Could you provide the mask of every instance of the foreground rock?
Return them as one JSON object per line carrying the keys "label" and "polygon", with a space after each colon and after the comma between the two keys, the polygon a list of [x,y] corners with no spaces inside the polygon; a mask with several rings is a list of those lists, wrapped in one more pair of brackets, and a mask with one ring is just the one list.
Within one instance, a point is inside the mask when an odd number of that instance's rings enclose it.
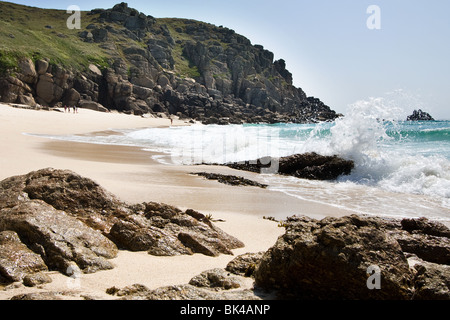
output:
{"label": "foreground rock", "polygon": [[117,255],[119,248],[135,251],[146,251],[154,255],[172,255],[201,253],[207,255],[232,254],[231,250],[243,246],[242,242],[219,229],[202,214],[190,209],[184,212],[177,208],[153,202],[131,205],[122,202],[106,191],[93,181],[68,170],[57,170],[49,168],[6,179],[0,182],[0,241],[3,245],[0,249],[0,280],[8,282],[23,280],[27,274],[33,274],[43,270],[56,270],[70,275],[68,270],[79,268],[85,273],[114,268],[109,260]]}
{"label": "foreground rock", "polygon": [[250,284],[250,288],[245,288],[246,279],[242,277],[234,275],[220,268],[205,271],[191,279],[188,284],[165,286],[152,290],[140,284],[136,284],[120,289],[115,287],[107,289],[107,293],[117,297],[121,300],[262,300],[261,296],[256,293]]}
{"label": "foreground rock", "polygon": [[259,252],[255,253],[249,253],[243,254],[238,256],[228,263],[225,269],[226,270],[234,274],[243,276],[250,277],[254,276],[254,272],[259,264],[265,252]]}
{"label": "foreground rock", "polygon": [[270,173],[276,173],[284,175],[290,175],[299,178],[317,180],[334,180],[341,175],[349,175],[354,167],[353,161],[343,159],[337,156],[323,156],[316,153],[307,153],[303,154],[297,154],[285,157],[275,158],[268,157],[255,160],[238,163],[229,163],[225,165],[235,169],[244,170],[253,172]]}
{"label": "foreground rock", "polygon": [[[450,250],[449,230],[444,226],[424,219],[416,220],[390,220],[352,215],[340,218],[326,218],[320,221],[304,217],[291,217],[286,222],[286,233],[278,239],[277,243],[265,253],[255,272],[255,285],[268,290],[276,290],[279,296],[298,299],[444,299],[450,300],[448,254]],[[368,283],[374,284],[370,277],[379,269],[381,289],[369,289]],[[437,254],[432,257],[433,262],[427,261],[430,257],[423,246],[430,248],[429,242]]]}
{"label": "foreground rock", "polygon": [[113,266],[107,259],[114,258],[117,254],[117,247],[107,238],[98,231],[90,228],[80,221],[73,217],[69,216],[64,212],[55,209],[51,206],[39,200],[31,200],[20,204],[10,209],[2,210],[0,219],[1,229],[15,231],[29,248],[40,255],[45,262],[49,269],[58,270],[65,273],[73,261],[74,263],[87,274],[99,270],[111,269]]}

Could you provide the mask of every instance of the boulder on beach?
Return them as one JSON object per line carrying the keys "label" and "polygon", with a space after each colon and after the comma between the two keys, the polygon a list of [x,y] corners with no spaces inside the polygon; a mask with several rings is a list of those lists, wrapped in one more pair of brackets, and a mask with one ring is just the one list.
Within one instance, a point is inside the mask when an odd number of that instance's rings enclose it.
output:
{"label": "boulder on beach", "polygon": [[276,291],[279,297],[296,299],[381,300],[438,299],[450,300],[449,261],[450,246],[449,229],[442,224],[424,219],[387,219],[353,215],[339,218],[328,217],[321,220],[295,216],[287,219],[284,223],[286,228],[285,234],[279,238],[274,246],[267,251],[261,259],[255,271],[255,285],[268,291]]}
{"label": "boulder on beach", "polygon": [[50,269],[66,273],[73,262],[86,273],[114,268],[108,260],[115,257],[117,253],[117,246],[98,231],[88,227],[81,221],[39,200],[30,200],[19,204],[13,208],[1,209],[0,214],[0,221],[1,229],[14,231],[18,234],[24,244],[36,253],[40,255]]}
{"label": "boulder on beach", "polygon": [[114,268],[109,260],[116,257],[119,248],[134,251],[146,251],[150,254],[167,256],[199,253],[211,256],[217,256],[221,254],[232,254],[231,250],[245,246],[242,242],[224,232],[216,226],[203,214],[191,209],[184,211],[168,205],[151,202],[140,204],[130,205],[123,202],[91,180],[68,170],[58,170],[47,168],[24,175],[11,177],[0,182],[0,241],[3,245],[0,249],[0,277],[2,281],[21,281],[25,276],[44,270],[56,270],[69,275],[69,270],[75,268],[87,273]]}

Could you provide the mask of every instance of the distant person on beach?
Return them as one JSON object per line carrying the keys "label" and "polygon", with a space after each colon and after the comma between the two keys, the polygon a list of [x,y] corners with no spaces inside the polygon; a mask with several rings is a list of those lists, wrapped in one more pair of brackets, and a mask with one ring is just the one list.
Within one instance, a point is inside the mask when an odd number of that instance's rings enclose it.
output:
{"label": "distant person on beach", "polygon": [[67,105],[64,105],[64,112],[67,112]]}
{"label": "distant person on beach", "polygon": [[171,124],[172,126],[173,122],[173,118],[170,118]]}

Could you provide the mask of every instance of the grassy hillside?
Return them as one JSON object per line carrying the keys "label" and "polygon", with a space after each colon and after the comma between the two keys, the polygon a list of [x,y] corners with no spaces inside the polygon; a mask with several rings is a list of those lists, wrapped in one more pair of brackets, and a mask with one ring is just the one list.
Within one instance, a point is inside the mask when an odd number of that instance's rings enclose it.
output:
{"label": "grassy hillside", "polygon": [[[106,26],[98,23],[99,14],[92,14],[88,12],[81,12],[81,30],[67,28],[66,22],[70,15],[64,10],[43,9],[4,2],[0,2],[0,72],[3,73],[7,70],[17,66],[17,59],[23,57],[28,57],[34,60],[42,58],[50,59],[50,63],[83,70],[91,63],[106,67],[110,58],[118,55],[123,56],[121,52],[124,47],[136,46],[145,48],[147,40],[156,36],[149,32],[141,39],[137,41],[117,34],[112,34],[109,42],[114,43],[116,50],[104,50],[99,43],[83,41],[79,36],[80,32],[86,30],[86,26]],[[183,55],[181,41],[193,40],[192,36],[176,32],[177,28],[182,28],[187,20],[183,19],[168,18],[156,20],[155,28],[165,24],[178,43],[175,43],[172,53],[175,61],[174,71],[181,77],[195,77],[200,76],[197,67],[192,65]],[[191,24],[197,24],[208,25],[200,22],[190,20]],[[114,25],[119,30],[124,28],[122,26]]]}
{"label": "grassy hillside", "polygon": [[[98,62],[108,57],[108,54],[96,44],[83,42],[78,36],[79,30],[75,29],[71,30],[67,28],[66,22],[70,15],[63,10],[58,10],[42,9],[23,6],[6,2],[0,2],[0,70],[4,70],[15,65],[18,57],[29,57],[34,60],[43,57],[50,59],[51,62],[76,68],[85,67],[91,62]],[[82,12],[82,21],[83,25],[89,24],[95,17]]]}

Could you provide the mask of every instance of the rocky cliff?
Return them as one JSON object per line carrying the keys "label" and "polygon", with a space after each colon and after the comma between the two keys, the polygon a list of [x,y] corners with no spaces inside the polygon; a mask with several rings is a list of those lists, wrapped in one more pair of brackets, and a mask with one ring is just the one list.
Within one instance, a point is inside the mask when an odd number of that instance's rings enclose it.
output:
{"label": "rocky cliff", "polygon": [[[0,22],[8,32],[1,35],[0,58],[0,101],[32,105],[39,104],[44,106],[73,105],[100,110],[112,109],[138,115],[149,113],[164,113],[198,120],[207,123],[257,123],[294,122],[301,123],[334,120],[338,115],[317,98],[307,96],[303,90],[294,86],[292,76],[282,59],[274,61],[274,54],[259,45],[253,45],[250,40],[228,28],[187,19],[156,19],[131,8],[125,3],[116,4],[112,9],[98,9],[82,13],[82,29],[70,31],[65,24],[68,14],[64,11],[39,9],[1,2],[0,13],[6,19]],[[30,18],[41,17],[32,23],[22,17],[26,15]]]}

